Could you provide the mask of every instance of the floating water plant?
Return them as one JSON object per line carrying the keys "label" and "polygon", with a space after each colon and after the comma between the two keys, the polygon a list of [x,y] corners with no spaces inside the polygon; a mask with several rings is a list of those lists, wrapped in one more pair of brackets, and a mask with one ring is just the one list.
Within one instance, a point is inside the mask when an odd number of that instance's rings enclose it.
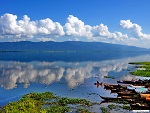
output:
{"label": "floating water plant", "polygon": [[5,113],[63,113],[67,112],[72,111],[73,106],[70,107],[70,105],[78,105],[78,109],[75,110],[77,111],[82,111],[80,112],[87,111],[84,113],[88,113],[91,112],[86,109],[85,111],[84,108],[84,107],[92,105],[89,103],[91,102],[84,99],[77,99],[67,98],[62,98],[54,95],[53,93],[49,92],[46,92],[42,93],[32,93],[24,95],[21,99],[15,102],[12,102],[5,106],[0,110],[0,112]]}
{"label": "floating water plant", "polygon": [[113,76],[104,76],[104,78],[108,78],[115,79],[115,77]]}

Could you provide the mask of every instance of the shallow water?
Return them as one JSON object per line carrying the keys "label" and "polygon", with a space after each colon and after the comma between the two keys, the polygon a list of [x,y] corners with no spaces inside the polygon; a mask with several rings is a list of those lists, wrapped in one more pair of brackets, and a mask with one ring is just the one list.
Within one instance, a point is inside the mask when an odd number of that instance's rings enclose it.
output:
{"label": "shallow water", "polygon": [[[118,96],[115,94],[110,94],[110,91],[105,91],[102,86],[97,88],[93,83],[97,81],[111,83],[116,83],[117,80],[128,79],[132,79],[134,76],[129,75],[129,71],[131,71],[135,68],[127,63],[137,61],[150,61],[150,54],[145,52],[141,53],[137,52],[124,52],[126,53],[120,52],[80,52],[81,53],[76,52],[72,52],[68,53],[64,52],[42,53],[19,52],[19,53],[7,52],[5,53],[0,53],[0,87],[1,85],[0,92],[0,107],[6,104],[9,102],[18,100],[23,95],[32,92],[41,92],[50,91],[54,93],[63,97],[84,98],[90,100],[94,102],[101,102],[102,100],[98,95],[107,96]],[[116,79],[108,78],[104,78],[104,76],[114,76]]]}

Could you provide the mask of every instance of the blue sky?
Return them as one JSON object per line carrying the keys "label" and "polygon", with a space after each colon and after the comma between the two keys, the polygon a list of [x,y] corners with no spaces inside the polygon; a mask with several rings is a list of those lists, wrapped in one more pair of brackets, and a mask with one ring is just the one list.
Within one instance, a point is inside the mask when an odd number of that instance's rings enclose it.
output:
{"label": "blue sky", "polygon": [[21,41],[25,40],[34,41],[90,41],[95,41],[120,44],[128,45],[132,45],[142,47],[150,48],[150,32],[149,28],[150,24],[149,19],[150,21],[150,12],[149,14],[150,9],[149,4],[150,6],[150,1],[148,0],[140,1],[142,0],[93,0],[95,1],[89,0],[40,0],[36,1],[26,0],[7,0],[3,1],[0,1],[0,42],[7,41]]}

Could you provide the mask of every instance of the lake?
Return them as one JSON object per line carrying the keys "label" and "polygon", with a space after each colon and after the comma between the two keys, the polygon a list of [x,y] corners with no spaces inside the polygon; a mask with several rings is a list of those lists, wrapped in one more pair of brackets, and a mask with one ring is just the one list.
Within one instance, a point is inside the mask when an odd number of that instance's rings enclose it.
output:
{"label": "lake", "polygon": [[[80,98],[84,98],[94,102],[101,102],[102,100],[98,95],[107,96],[116,96],[116,94],[110,94],[110,91],[105,91],[102,86],[97,88],[94,84],[97,81],[111,83],[116,83],[116,80],[131,79],[135,77],[129,74],[130,71],[134,70],[133,66],[128,64],[129,62],[142,61],[150,61],[150,53],[144,52],[106,52],[101,52],[1,52],[0,55],[0,106],[4,106],[9,102],[15,101],[25,94],[33,92],[43,92],[48,91],[52,92],[57,95],[64,97]],[[112,76],[116,79],[109,78],[105,78],[105,76]]]}

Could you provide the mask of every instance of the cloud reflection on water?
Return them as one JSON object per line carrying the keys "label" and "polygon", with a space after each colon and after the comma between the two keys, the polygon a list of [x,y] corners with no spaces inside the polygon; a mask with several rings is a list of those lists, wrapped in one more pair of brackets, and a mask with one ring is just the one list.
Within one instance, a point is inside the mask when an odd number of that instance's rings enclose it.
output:
{"label": "cloud reflection on water", "polygon": [[[141,59],[143,59],[143,55],[138,57],[133,57],[125,59],[108,60],[104,61],[96,62],[72,62],[68,63],[64,62],[24,62],[4,61],[0,61],[0,86],[5,89],[12,89],[16,87],[18,83],[24,84],[24,88],[25,88],[29,87],[30,83],[37,83],[46,84],[48,85],[54,82],[59,82],[63,78],[65,79],[67,83],[70,88],[74,88],[79,84],[83,84],[85,79],[93,77],[97,77],[102,80],[104,79],[104,76],[108,76],[111,72],[116,73],[118,73],[124,70],[128,69],[129,65],[127,64],[132,61],[138,61]],[[128,75],[129,76],[122,76],[122,79],[132,79],[132,76]],[[145,59],[149,59],[149,55],[145,56],[144,57]],[[120,76],[119,74],[118,77]]]}

